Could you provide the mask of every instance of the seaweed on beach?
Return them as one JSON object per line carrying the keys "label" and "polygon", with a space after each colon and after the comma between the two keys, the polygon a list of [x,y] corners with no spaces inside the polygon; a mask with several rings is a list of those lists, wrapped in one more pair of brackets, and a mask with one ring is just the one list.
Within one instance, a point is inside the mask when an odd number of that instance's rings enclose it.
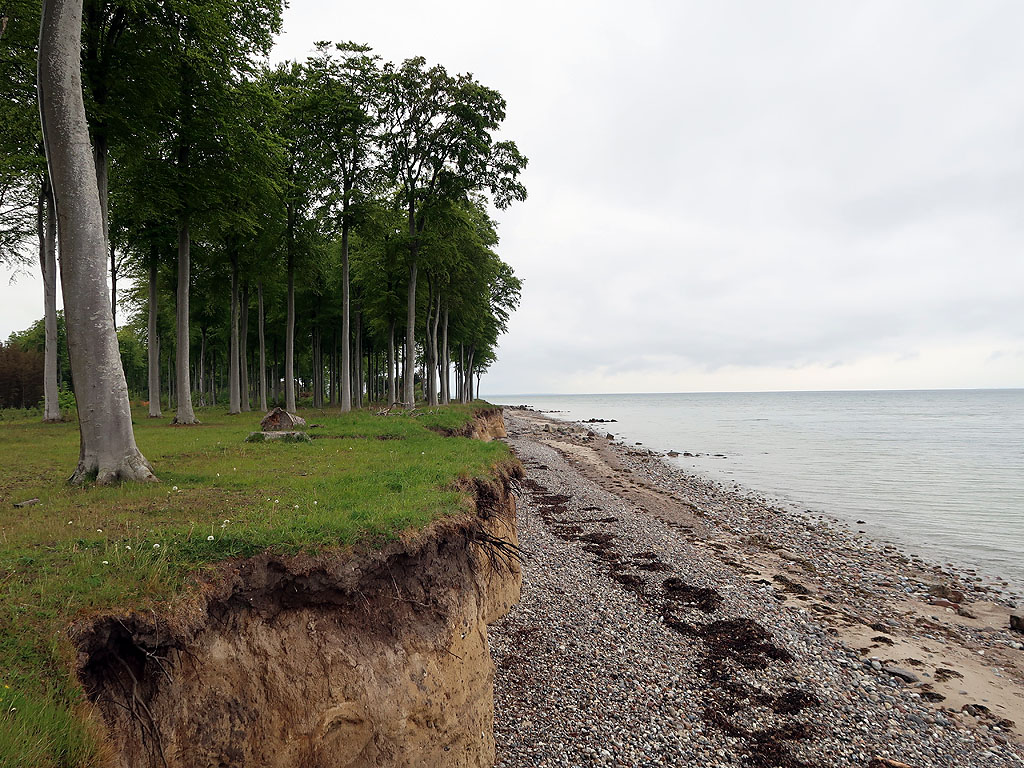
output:
{"label": "seaweed on beach", "polygon": [[711,613],[718,609],[722,602],[722,595],[712,588],[696,587],[687,584],[677,577],[669,577],[662,583],[666,599],[687,607],[692,607],[707,613]]}

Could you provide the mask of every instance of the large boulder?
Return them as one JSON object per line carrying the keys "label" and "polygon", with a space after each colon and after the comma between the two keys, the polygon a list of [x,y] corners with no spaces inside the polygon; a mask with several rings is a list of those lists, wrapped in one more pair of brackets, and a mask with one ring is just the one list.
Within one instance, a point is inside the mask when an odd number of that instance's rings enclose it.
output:
{"label": "large boulder", "polygon": [[280,407],[275,407],[263,418],[260,425],[263,432],[294,431],[298,428],[306,425],[306,420],[288,412]]}

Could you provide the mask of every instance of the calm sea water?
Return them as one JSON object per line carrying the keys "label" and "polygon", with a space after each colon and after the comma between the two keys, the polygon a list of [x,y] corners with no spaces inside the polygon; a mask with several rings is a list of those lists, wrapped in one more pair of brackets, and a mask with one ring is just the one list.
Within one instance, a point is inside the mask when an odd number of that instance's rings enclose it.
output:
{"label": "calm sea water", "polygon": [[572,420],[595,418],[616,419],[618,423],[596,426],[652,449],[706,454],[698,458],[673,459],[681,466],[720,481],[758,491],[794,508],[822,513],[847,521],[876,538],[891,541],[932,561],[976,568],[983,575],[1005,578],[1014,592],[1024,592],[1024,390],[942,390],[922,391],[563,395],[515,395],[490,398],[505,404],[528,404],[539,410],[555,410],[554,417]]}

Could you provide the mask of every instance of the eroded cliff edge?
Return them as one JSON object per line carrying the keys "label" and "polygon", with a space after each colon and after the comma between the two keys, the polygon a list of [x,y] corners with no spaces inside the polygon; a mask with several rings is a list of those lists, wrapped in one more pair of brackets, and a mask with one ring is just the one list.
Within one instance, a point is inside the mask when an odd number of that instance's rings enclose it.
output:
{"label": "eroded cliff edge", "polygon": [[518,601],[522,575],[513,551],[517,543],[514,499],[509,490],[519,464],[501,467],[492,480],[470,482],[476,511],[443,520],[372,553],[287,557],[265,555],[224,565],[187,603],[161,613],[99,616],[73,627],[72,638],[79,650],[77,672],[84,689],[106,724],[115,766],[219,766],[489,766],[493,764],[493,667],[488,648],[487,627]]}

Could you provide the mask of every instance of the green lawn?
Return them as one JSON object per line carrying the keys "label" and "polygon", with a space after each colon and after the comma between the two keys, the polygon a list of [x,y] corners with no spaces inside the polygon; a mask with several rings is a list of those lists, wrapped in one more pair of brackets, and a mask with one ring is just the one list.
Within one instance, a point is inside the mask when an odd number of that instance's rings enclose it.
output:
{"label": "green lawn", "polygon": [[[73,653],[65,631],[74,619],[103,610],[147,609],[169,600],[193,583],[191,576],[222,560],[270,550],[284,554],[344,547],[374,547],[405,529],[422,526],[440,516],[467,509],[468,499],[455,488],[459,477],[491,476],[497,465],[511,460],[506,445],[443,436],[437,431],[462,427],[484,403],[425,410],[415,417],[394,411],[385,417],[372,412],[303,411],[313,443],[244,443],[244,438],[257,427],[261,413],[227,416],[222,409],[200,409],[201,426],[170,427],[170,417],[151,421],[142,408],[135,412],[136,440],[162,482],[114,487],[71,487],[66,484],[79,455],[77,423],[45,425],[34,418],[0,420],[0,766],[77,766],[98,764],[97,749],[71,669]],[[17,509],[12,504],[38,497],[39,504]]]}

